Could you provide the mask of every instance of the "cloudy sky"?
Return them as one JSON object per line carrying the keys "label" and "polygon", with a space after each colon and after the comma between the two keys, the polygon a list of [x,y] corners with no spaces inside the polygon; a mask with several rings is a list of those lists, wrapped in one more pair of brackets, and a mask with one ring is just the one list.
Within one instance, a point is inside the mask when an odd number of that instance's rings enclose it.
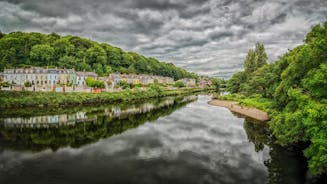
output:
{"label": "cloudy sky", "polygon": [[190,71],[205,75],[227,77],[242,69],[244,59],[248,50],[253,47],[256,42],[261,42],[265,44],[270,61],[274,61],[278,56],[300,44],[312,25],[318,24],[327,20],[327,0],[321,0],[194,0],[94,0],[90,1],[84,0],[11,0],[6,1],[0,0],[0,30],[6,33],[14,31],[34,31],[46,33],[55,32],[65,35],[70,34],[89,38],[101,42],[106,42],[129,51],[135,51],[147,56],[155,57],[162,61],[171,62]]}

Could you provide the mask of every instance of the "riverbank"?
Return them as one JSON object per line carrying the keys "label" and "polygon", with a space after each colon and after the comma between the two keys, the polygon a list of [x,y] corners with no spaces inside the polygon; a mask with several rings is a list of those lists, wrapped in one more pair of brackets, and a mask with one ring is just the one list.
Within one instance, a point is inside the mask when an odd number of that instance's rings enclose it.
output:
{"label": "riverbank", "polygon": [[251,118],[262,122],[266,122],[270,120],[269,119],[268,113],[263,111],[256,108],[243,106],[238,104],[238,102],[234,101],[230,101],[215,99],[214,99],[210,101],[209,102],[210,105],[219,106],[227,108],[231,111],[237,113]]}
{"label": "riverbank", "polygon": [[184,95],[199,92],[205,90],[201,88],[184,88],[173,90],[168,90],[157,88],[150,88],[147,90],[126,90],[119,92],[115,92],[111,93],[107,92],[95,94],[89,93],[66,93],[44,92],[16,92],[0,91],[0,109],[3,108],[42,107],[60,107],[81,105],[94,104],[103,104],[117,102],[139,100],[159,97]]}

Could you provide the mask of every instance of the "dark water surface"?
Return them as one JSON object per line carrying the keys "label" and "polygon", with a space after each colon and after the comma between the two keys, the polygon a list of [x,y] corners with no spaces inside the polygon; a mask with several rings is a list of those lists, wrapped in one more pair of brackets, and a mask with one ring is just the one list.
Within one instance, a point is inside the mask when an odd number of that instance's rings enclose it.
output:
{"label": "dark water surface", "polygon": [[141,103],[79,108],[72,108],[49,110],[45,109],[13,110],[1,111],[0,116],[0,183],[35,183],[59,183],[165,183],[240,183],[310,183],[314,182],[307,172],[305,161],[300,152],[286,150],[274,145],[266,126],[246,120],[234,115],[227,109],[208,105],[209,96],[192,96],[181,98],[168,98]]}

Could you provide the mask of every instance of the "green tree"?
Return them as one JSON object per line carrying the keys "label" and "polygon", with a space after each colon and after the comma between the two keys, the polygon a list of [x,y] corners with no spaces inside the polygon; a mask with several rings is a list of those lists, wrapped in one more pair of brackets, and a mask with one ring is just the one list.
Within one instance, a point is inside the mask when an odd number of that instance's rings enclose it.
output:
{"label": "green tree", "polygon": [[256,52],[251,49],[250,49],[245,60],[244,65],[245,71],[248,75],[249,74],[255,71],[256,69]]}
{"label": "green tree", "polygon": [[33,46],[31,52],[30,51],[30,56],[31,60],[34,60],[39,65],[43,65],[52,66],[53,62],[53,59],[55,51],[54,48],[47,44],[43,44],[41,45],[37,45]]}
{"label": "green tree", "polygon": [[74,68],[77,70],[96,71],[100,75],[107,75],[113,72],[130,73],[149,74],[173,77],[176,80],[183,78],[197,78],[198,76],[183,69],[177,67],[170,63],[160,62],[154,58],[148,58],[133,52],[126,52],[121,49],[105,43],[99,43],[86,39],[75,36],[66,36],[62,37],[54,32],[48,35],[37,33],[33,33],[13,32],[8,34],[4,34],[0,39],[0,71],[7,67],[45,66],[49,65],[70,68]]}
{"label": "green tree", "polygon": [[255,54],[255,65],[256,69],[257,69],[267,64],[267,59],[268,59],[267,55],[265,51],[264,45],[260,43],[256,43],[255,52],[254,50]]}
{"label": "green tree", "polygon": [[236,73],[231,77],[232,78],[228,80],[227,85],[226,87],[228,91],[232,93],[236,93],[240,92],[241,86],[241,85],[245,83],[247,78],[247,74],[243,71]]}
{"label": "green tree", "polygon": [[87,78],[85,79],[87,86],[97,88],[105,88],[105,85],[103,81],[101,81],[91,78]]}
{"label": "green tree", "polygon": [[211,80],[212,84],[215,88],[216,93],[217,92],[220,92],[221,91],[221,87],[223,83],[223,80],[218,78],[212,78]]}

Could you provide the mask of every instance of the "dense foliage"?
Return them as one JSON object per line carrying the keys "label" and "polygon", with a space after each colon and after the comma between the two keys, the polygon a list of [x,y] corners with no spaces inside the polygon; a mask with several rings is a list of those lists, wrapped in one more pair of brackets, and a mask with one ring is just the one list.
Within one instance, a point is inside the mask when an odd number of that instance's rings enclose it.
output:
{"label": "dense foliage", "polygon": [[95,88],[105,88],[105,85],[103,81],[98,80],[91,78],[86,78],[86,81],[85,79],[87,86]]}
{"label": "dense foliage", "polygon": [[[281,145],[293,145],[303,143],[310,143],[304,152],[306,157],[308,158],[309,168],[312,173],[317,174],[326,173],[327,169],[327,22],[322,26],[318,25],[313,27],[310,33],[307,34],[304,44],[290,51],[279,58],[279,60],[271,64],[267,64],[263,61],[260,67],[249,63],[248,58],[255,58],[250,51],[245,63],[245,70],[236,74],[229,80],[228,84],[229,90],[233,93],[241,93],[247,95],[251,95],[256,94],[268,98],[273,99],[273,104],[270,108],[270,115],[272,119],[269,124],[273,134]],[[261,55],[261,60],[265,61],[267,56]]]}
{"label": "dense foliage", "polygon": [[201,91],[203,89],[197,88],[184,88],[176,90],[161,89],[157,84],[153,84],[145,90],[140,89],[130,90],[124,90],[119,92],[105,93],[66,93],[44,92],[28,92],[0,91],[0,111],[3,109],[17,107],[28,107],[47,106],[52,107],[67,106],[71,106],[93,104],[103,104],[115,102],[139,100],[158,97],[171,96],[175,96],[189,94]]}
{"label": "dense foliage", "polygon": [[171,77],[175,79],[188,78],[197,78],[196,74],[187,72],[186,70],[179,68],[170,63],[160,62],[153,58],[148,58],[133,52],[126,52],[121,49],[105,43],[99,43],[86,39],[75,36],[60,36],[54,33],[47,35],[39,33],[33,33],[14,32],[7,34],[3,34],[0,38],[0,72],[5,68],[33,66],[41,66],[74,68],[80,71],[95,71],[99,76],[107,75],[113,72],[160,75]]}
{"label": "dense foliage", "polygon": [[[261,85],[265,82],[258,78],[258,72],[265,72],[263,68],[265,68],[263,66],[267,65],[267,57],[263,44],[257,43],[255,48],[254,50],[250,49],[246,58],[244,65],[245,70],[237,73],[233,75],[231,79],[229,81],[227,87],[228,91],[232,92],[233,93],[239,93],[250,94],[256,92],[265,90],[263,85]],[[251,85],[253,84],[257,85],[255,86]]]}
{"label": "dense foliage", "polygon": [[177,88],[185,87],[185,84],[181,81],[177,81],[176,83],[175,81],[174,87],[179,87]]}
{"label": "dense foliage", "polygon": [[225,88],[225,81],[223,79],[217,78],[211,78],[212,86],[213,86],[215,91],[219,93],[220,92]]}

